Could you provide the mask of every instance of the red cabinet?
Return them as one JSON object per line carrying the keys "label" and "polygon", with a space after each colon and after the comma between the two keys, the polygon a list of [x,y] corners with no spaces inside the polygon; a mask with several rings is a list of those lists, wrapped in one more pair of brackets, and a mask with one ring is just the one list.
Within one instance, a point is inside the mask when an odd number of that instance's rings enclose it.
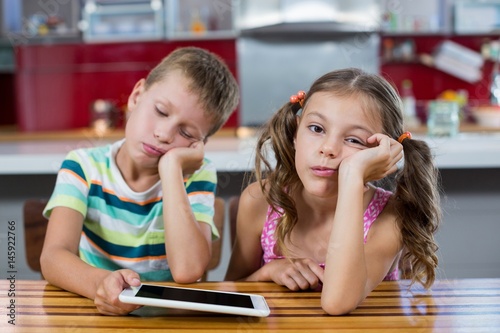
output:
{"label": "red cabinet", "polygon": [[[429,100],[436,99],[439,94],[448,89],[455,90],[465,89],[468,93],[469,99],[472,103],[489,100],[489,87],[491,83],[491,72],[493,65],[493,61],[485,61],[484,65],[482,69],[483,75],[480,81],[473,83],[469,83],[439,70],[435,68],[429,67],[416,60],[404,61],[383,61],[380,69],[380,73],[391,80],[400,89],[403,80],[410,79],[413,83],[413,90],[417,100]],[[435,48],[444,40],[450,40],[475,51],[480,52],[482,44],[492,36],[440,35],[399,35],[392,36],[383,36],[381,45],[383,46],[385,41],[390,40],[395,44],[401,43],[407,40],[412,40],[415,47],[415,52],[417,55],[426,54],[432,54]],[[384,51],[382,48],[381,53],[383,59]]]}
{"label": "red cabinet", "polygon": [[[184,46],[197,46],[210,50],[224,59],[232,72],[237,78],[236,53],[235,39],[195,41],[168,41],[125,43],[87,44],[82,43],[42,45],[20,45],[16,47],[16,110],[18,126],[21,131],[42,131],[65,130],[90,126],[90,104],[97,99],[108,99],[113,101],[120,107],[125,106],[128,96],[137,80],[144,77],[161,59],[176,48]],[[236,110],[224,127],[236,127],[238,123],[238,113]]]}

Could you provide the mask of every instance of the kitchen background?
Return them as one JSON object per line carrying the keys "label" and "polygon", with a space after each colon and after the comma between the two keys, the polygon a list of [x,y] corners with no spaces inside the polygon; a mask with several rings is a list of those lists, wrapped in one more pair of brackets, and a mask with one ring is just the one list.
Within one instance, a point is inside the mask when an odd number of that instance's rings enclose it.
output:
{"label": "kitchen background", "polygon": [[[21,131],[63,130],[88,126],[92,121],[89,109],[94,100],[103,99],[112,101],[121,113],[133,84],[167,53],[178,46],[193,45],[209,48],[223,57],[239,80],[242,88],[242,101],[239,109],[225,127],[251,126],[263,123],[283,102],[291,92],[307,87],[319,75],[332,69],[351,66],[383,74],[402,92],[403,81],[410,82],[417,102],[417,114],[424,122],[426,117],[426,101],[442,97],[468,99],[471,105],[484,103],[489,97],[493,65],[499,52],[500,0],[357,0],[353,1],[341,0],[252,0],[181,1],[175,0],[29,0],[1,0],[0,81],[3,103],[0,125],[11,125]],[[459,51],[453,66],[440,66],[446,50],[444,40],[451,51]],[[465,113],[466,120],[474,121],[474,117]]]}
{"label": "kitchen background", "polygon": [[[327,71],[345,67],[360,67],[370,72],[379,73],[391,80],[405,98],[414,98],[414,112],[417,118],[416,130],[424,134],[428,112],[428,102],[437,99],[452,100],[460,106],[462,129],[477,130],[477,119],[473,108],[491,103],[493,81],[500,48],[500,0],[201,0],[0,0],[0,89],[3,103],[0,115],[0,135],[66,131],[95,126],[96,100],[106,100],[107,116],[112,118],[108,126],[121,129],[126,112],[125,103],[133,85],[169,52],[180,46],[193,45],[208,48],[223,58],[239,81],[242,92],[241,103],[224,128],[229,131],[260,125],[296,91],[307,88],[315,78]],[[449,223],[440,234],[447,277],[500,276],[499,247],[491,238],[500,231],[498,205],[500,199],[499,168],[451,169],[442,170],[445,192],[444,203]],[[15,185],[37,176],[2,176],[0,182],[6,193],[0,196],[0,207],[6,211],[12,196],[22,195]],[[31,196],[46,196],[51,191],[53,175],[41,179],[40,188],[32,191]],[[242,175],[234,175],[233,188],[221,193],[226,197],[240,191]],[[465,234],[483,240],[471,251],[467,250]],[[500,128],[496,129],[486,126],[479,129],[495,135]],[[223,264],[213,279],[221,278],[225,269]],[[34,276],[28,271],[25,276]]]}

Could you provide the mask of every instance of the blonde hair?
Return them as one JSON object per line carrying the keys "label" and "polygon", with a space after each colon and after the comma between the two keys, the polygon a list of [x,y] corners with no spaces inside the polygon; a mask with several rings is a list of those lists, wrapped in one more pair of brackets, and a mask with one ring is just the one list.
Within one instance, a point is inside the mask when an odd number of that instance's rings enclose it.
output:
{"label": "blonde hair", "polygon": [[163,80],[168,73],[176,70],[180,70],[190,82],[189,89],[193,92],[199,95],[199,100],[207,115],[213,123],[213,125],[207,136],[213,135],[224,124],[235,109],[239,102],[239,88],[236,80],[222,59],[215,54],[201,48],[193,47],[185,47],[177,49],[164,58],[156,67],[151,70],[146,79],[145,88],[147,89],[154,84]]}
{"label": "blonde hair", "polygon": [[[433,162],[430,148],[424,141],[412,139],[402,141],[405,159],[404,167],[383,180],[385,187],[393,191],[397,213],[397,222],[401,231],[403,244],[405,249],[403,259],[410,270],[404,277],[417,281],[427,288],[433,284],[438,260],[436,253],[439,249],[433,237],[441,220],[439,181],[439,173]],[[298,221],[298,216],[292,194],[302,186],[295,167],[295,154],[293,142],[297,129],[296,116],[301,107],[298,103],[288,102],[279,109],[263,128],[258,140],[255,165],[255,176],[266,196],[267,201],[276,212],[282,211],[276,230],[277,246],[282,253],[286,253],[285,241]],[[380,76],[364,72],[360,69],[348,68],[327,73],[316,80],[306,94],[305,105],[310,97],[317,92],[327,92],[336,96],[349,97],[355,96],[361,99],[367,112],[371,112],[382,121],[383,133],[396,140],[404,132],[401,99],[391,84]],[[271,146],[276,162],[274,167],[266,154],[266,144]]]}

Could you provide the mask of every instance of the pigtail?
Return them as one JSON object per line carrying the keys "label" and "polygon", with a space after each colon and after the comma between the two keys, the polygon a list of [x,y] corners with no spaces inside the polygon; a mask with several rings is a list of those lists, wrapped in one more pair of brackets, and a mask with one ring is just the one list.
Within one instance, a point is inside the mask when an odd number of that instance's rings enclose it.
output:
{"label": "pigtail", "polygon": [[[294,139],[297,127],[297,114],[300,109],[300,104],[288,102],[267,122],[260,135],[256,145],[255,176],[261,187],[266,199],[273,209],[282,216],[281,220],[277,227],[276,234],[277,244],[279,249],[282,253],[286,253],[284,242],[297,222],[298,216],[294,201],[290,195],[300,182],[295,167],[295,158]],[[268,150],[274,152],[274,156],[276,163],[274,168],[270,159],[267,155]]]}
{"label": "pigtail", "polygon": [[438,170],[434,165],[430,147],[424,141],[412,139],[403,140],[405,161],[403,169],[396,176],[396,187],[395,196],[398,207],[399,221],[403,242],[404,249],[402,261],[403,265],[403,278],[410,278],[428,288],[432,285],[436,277],[435,270],[438,264],[437,250],[438,246],[434,239],[434,235],[441,220],[440,195],[438,188],[439,176]]}

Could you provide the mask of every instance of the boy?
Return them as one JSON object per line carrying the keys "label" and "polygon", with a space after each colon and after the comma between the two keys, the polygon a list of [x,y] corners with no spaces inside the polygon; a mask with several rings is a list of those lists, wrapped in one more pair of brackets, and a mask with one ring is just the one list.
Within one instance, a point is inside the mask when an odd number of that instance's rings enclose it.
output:
{"label": "boy", "polygon": [[52,284],[92,299],[101,313],[111,315],[128,314],[138,306],[119,302],[118,295],[126,286],[139,286],[140,280],[163,281],[173,280],[180,283],[193,283],[202,276],[210,259],[212,239],[218,236],[213,220],[213,205],[216,186],[216,172],[213,165],[204,158],[204,143],[223,125],[238,103],[239,90],[236,81],[224,63],[215,55],[199,48],[189,47],[174,51],[152,70],[146,78],[138,81],[128,99],[129,118],[126,125],[125,138],[108,146],[71,151],[61,166],[53,194],[43,214],[50,218],[41,259],[42,274]]}

